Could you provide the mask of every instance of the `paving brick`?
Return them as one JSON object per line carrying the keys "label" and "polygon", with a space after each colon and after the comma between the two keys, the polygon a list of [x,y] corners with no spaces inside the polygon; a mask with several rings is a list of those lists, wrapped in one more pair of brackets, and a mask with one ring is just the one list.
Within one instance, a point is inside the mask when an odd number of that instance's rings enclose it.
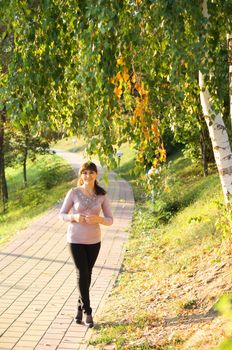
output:
{"label": "paving brick", "polygon": [[12,350],[13,346],[12,343],[7,343],[5,344],[0,342],[0,349],[3,350]]}
{"label": "paving brick", "polygon": [[[2,281],[0,288],[1,301],[0,318],[1,333],[5,333],[0,340],[0,350],[47,350],[79,350],[94,349],[88,345],[94,329],[88,329],[83,325],[77,325],[73,320],[76,310],[77,295],[75,271],[66,242],[66,232],[67,224],[58,219],[59,206],[56,206],[30,225],[27,229],[23,230],[2,248],[0,259],[0,265]],[[125,251],[124,246],[126,242],[134,207],[133,193],[130,185],[124,180],[117,177],[112,172],[109,176],[109,184],[108,193],[111,199],[114,221],[114,225],[110,227],[102,227],[102,241],[101,250],[94,269],[92,277],[91,298],[93,310],[96,314],[103,306],[118,274]],[[80,154],[65,152],[59,152],[77,170],[83,159]],[[100,177],[103,171],[99,168]]]}

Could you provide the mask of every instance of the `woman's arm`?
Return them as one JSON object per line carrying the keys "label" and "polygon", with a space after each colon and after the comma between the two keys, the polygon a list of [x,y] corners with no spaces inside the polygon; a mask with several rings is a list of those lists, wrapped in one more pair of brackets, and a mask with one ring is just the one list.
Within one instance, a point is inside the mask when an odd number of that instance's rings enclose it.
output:
{"label": "woman's arm", "polygon": [[73,205],[72,193],[73,191],[71,188],[66,195],[59,213],[59,218],[64,221],[71,222],[69,221],[73,221],[73,214],[69,214],[70,211]]}
{"label": "woman's arm", "polygon": [[102,211],[104,216],[103,217],[99,216],[99,224],[100,224],[104,225],[109,226],[113,224],[113,217],[112,213],[109,199],[107,195],[103,196],[105,197],[103,202],[102,205]]}

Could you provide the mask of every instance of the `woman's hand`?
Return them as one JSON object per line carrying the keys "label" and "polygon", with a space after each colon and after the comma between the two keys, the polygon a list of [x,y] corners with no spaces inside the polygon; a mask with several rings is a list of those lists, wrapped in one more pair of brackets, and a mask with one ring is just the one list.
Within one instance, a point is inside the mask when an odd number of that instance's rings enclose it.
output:
{"label": "woman's hand", "polygon": [[85,222],[88,224],[96,224],[100,223],[100,217],[97,215],[92,215],[88,216],[85,216]]}
{"label": "woman's hand", "polygon": [[72,214],[72,220],[70,221],[74,221],[78,223],[82,224],[86,222],[85,220],[85,216],[80,214]]}

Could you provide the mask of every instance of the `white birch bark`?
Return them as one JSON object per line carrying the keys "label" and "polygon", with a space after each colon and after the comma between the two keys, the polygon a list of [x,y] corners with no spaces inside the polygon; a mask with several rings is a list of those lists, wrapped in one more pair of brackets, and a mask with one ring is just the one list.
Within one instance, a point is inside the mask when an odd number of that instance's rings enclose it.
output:
{"label": "white birch bark", "polygon": [[224,196],[226,202],[230,201],[229,195],[232,194],[232,154],[227,131],[225,127],[223,119],[220,113],[216,114],[212,111],[211,106],[211,100],[210,95],[208,89],[204,90],[204,81],[203,76],[201,72],[199,72],[199,84],[201,89],[200,96],[203,113],[207,124],[213,148],[214,155],[219,174],[223,192]]}
{"label": "white birch bark", "polygon": [[[204,86],[204,79],[203,75],[200,71],[199,74],[200,98],[203,112],[208,128],[213,148],[214,155],[219,174],[225,201],[227,203],[232,200],[231,196],[232,194],[232,154],[227,131],[222,117],[221,113],[215,113],[212,108],[212,99],[210,95],[208,90]],[[209,17],[207,7],[207,0],[203,0],[203,15],[208,18]]]}
{"label": "white birch bark", "polygon": [[231,125],[232,127],[232,35],[227,35],[228,48],[229,52],[228,63],[229,61],[229,86],[230,104],[230,111]]}

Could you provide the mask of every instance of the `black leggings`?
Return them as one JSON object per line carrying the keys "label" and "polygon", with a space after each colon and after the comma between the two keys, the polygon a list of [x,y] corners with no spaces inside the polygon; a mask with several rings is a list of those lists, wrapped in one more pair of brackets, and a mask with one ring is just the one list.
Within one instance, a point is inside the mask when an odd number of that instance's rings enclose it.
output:
{"label": "black leggings", "polygon": [[90,299],[89,292],[91,281],[92,270],[98,256],[100,248],[101,243],[100,242],[96,244],[80,244],[70,243],[70,250],[76,267],[77,277],[77,285],[79,290],[78,309],[83,310],[87,315],[91,314],[92,310],[90,306]]}

